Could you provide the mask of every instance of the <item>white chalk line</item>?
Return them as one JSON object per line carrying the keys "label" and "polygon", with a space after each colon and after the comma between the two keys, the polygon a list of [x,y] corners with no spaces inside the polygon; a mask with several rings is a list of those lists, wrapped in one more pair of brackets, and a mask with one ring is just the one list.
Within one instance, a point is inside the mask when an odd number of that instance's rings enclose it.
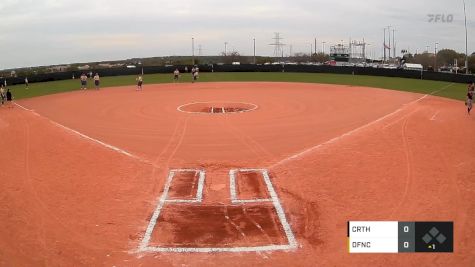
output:
{"label": "white chalk line", "polygon": [[190,247],[192,248],[184,247],[146,247],[138,252],[151,252],[172,253],[213,253],[230,252],[234,253],[253,252],[280,251],[278,250],[291,250],[296,248],[290,245],[267,245],[269,246],[241,247],[230,247],[208,248],[200,248]]}
{"label": "white chalk line", "polygon": [[272,199],[250,199],[246,200],[237,198],[236,179],[236,173],[239,172],[261,172],[261,173],[266,170],[263,169],[232,169],[234,170],[230,170],[229,174],[230,178],[230,189],[231,203],[236,204],[252,203],[263,202],[272,202]]}
{"label": "white chalk line", "polygon": [[438,93],[447,89],[453,85],[455,84],[453,83],[451,83],[447,85],[438,90],[431,92],[430,95],[434,95]]}
{"label": "white chalk line", "polygon": [[233,202],[237,201],[236,183],[235,173],[236,175],[237,170],[234,169],[229,171],[230,181],[230,194],[231,202]]}
{"label": "white chalk line", "polygon": [[147,228],[143,239],[139,246],[139,251],[143,251],[147,248],[151,238],[151,235],[154,229],[161,211],[165,203],[171,183],[173,177],[175,173],[174,173],[172,169],[169,173],[164,189],[164,190],[158,202],[157,207],[154,212]]}
{"label": "white chalk line", "polygon": [[[280,222],[287,238],[289,244],[283,245],[251,246],[233,247],[153,247],[149,246],[151,235],[155,227],[162,209],[167,201],[167,197],[172,180],[175,172],[184,171],[197,171],[190,169],[179,169],[175,170],[170,170],[170,171],[163,193],[158,202],[157,207],[150,221],[143,239],[136,253],[154,252],[171,253],[202,253],[225,252],[232,252],[236,253],[249,252],[279,251],[280,250],[292,250],[297,248],[297,242],[289,224],[287,220],[279,199],[276,193],[266,169],[236,169],[230,170],[230,184],[234,184],[234,193],[235,191],[235,174],[238,172],[248,172],[252,171],[261,172],[267,187],[267,189],[271,197],[270,201],[273,203]],[[235,198],[236,201],[240,201]]]}
{"label": "white chalk line", "polygon": [[276,212],[278,216],[285,233],[291,249],[296,249],[297,247],[297,242],[289,224],[286,218],[285,213],[281,205],[280,201],[274,188],[272,184],[267,170],[266,170],[261,174],[263,174],[265,183],[267,184],[267,187],[273,201],[272,201],[276,210]]}
{"label": "white chalk line", "polygon": [[274,168],[285,163],[298,159],[312,152],[346,137],[350,136],[357,132],[382,121],[389,117],[390,117],[402,111],[408,106],[418,102],[424,99],[430,95],[427,94],[419,98],[406,104],[402,107],[373,121],[370,122],[350,131],[333,138],[325,142],[309,148],[298,153],[288,157],[268,167],[270,169]]}
{"label": "white chalk line", "polygon": [[175,169],[173,170],[174,175],[178,172],[193,172],[196,174],[194,175],[199,174],[198,186],[197,189],[196,193],[195,198],[191,199],[166,199],[165,201],[168,203],[201,203],[203,198],[203,193],[205,178],[205,171],[200,169]]}
{"label": "white chalk line", "polygon": [[23,109],[30,112],[39,117],[43,117],[49,120],[49,122],[65,130],[73,133],[87,140],[91,141],[107,148],[124,155],[148,164],[153,164],[149,161],[133,154],[125,150],[112,145],[108,144],[97,139],[91,137],[78,131],[63,125],[57,122],[56,122],[49,118],[41,115],[36,112],[35,111],[22,106],[22,105],[15,103],[14,104]]}
{"label": "white chalk line", "polygon": [[238,199],[240,200],[236,200],[232,201],[233,204],[237,204],[252,203],[259,203],[268,202],[272,202],[272,199],[252,199],[244,200]]}
{"label": "white chalk line", "polygon": [[[270,195],[273,204],[276,210],[278,217],[286,235],[286,237],[289,243],[288,245],[292,248],[297,248],[297,243],[295,237],[287,220],[279,199],[270,179],[267,169],[234,169],[229,171],[230,177],[230,185],[234,185],[234,187],[230,189],[232,196],[234,193],[234,198],[232,198],[232,201],[236,202],[240,201],[244,201],[246,203],[252,203],[252,200],[241,200],[237,199],[236,194],[235,182],[236,178],[235,174],[238,172],[260,172],[262,175],[266,184],[267,190]],[[263,202],[261,201],[254,201],[257,202]]]}
{"label": "white chalk line", "polygon": [[[147,248],[151,238],[152,233],[154,229],[160,214],[163,207],[167,201],[168,193],[174,176],[176,172],[200,172],[200,178],[197,193],[197,199],[189,201],[187,200],[175,200],[174,202],[184,201],[186,203],[194,203],[202,201],[202,194],[203,186],[205,178],[205,171],[197,169],[174,169],[169,171],[169,175],[165,184],[164,190],[158,202],[157,207],[154,212],[145,233],[144,238],[143,238],[138,251],[144,251],[145,248]],[[199,191],[201,187],[201,192]]]}

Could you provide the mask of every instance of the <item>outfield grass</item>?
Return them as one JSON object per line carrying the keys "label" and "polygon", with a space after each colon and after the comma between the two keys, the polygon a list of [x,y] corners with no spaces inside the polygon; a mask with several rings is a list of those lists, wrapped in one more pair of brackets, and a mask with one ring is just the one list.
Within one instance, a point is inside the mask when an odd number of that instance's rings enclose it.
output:
{"label": "outfield grass", "polygon": [[[327,84],[337,84],[372,87],[420,93],[425,94],[444,89],[434,95],[460,100],[465,100],[466,89],[466,85],[446,82],[423,80],[399,78],[357,75],[300,73],[201,73],[199,82],[240,81],[258,81],[291,82],[320,83]],[[78,79],[74,80],[69,80],[30,84],[29,90],[26,90],[24,85],[9,86],[15,98],[19,99],[51,94],[76,90],[80,89],[80,83]],[[101,78],[101,87],[110,87],[130,85],[134,85],[136,76],[118,76],[114,77],[105,77]],[[172,83],[172,74],[151,74],[144,76],[144,85],[146,89],[147,84],[164,83]],[[187,83],[191,82],[191,74],[182,74],[180,81],[182,83]],[[88,87],[93,89],[93,82],[89,78],[88,83]]]}

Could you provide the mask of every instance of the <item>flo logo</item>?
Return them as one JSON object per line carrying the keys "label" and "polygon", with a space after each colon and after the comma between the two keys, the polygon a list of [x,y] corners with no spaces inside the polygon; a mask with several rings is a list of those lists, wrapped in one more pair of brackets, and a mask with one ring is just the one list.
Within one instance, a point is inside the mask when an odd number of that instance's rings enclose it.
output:
{"label": "flo logo", "polygon": [[452,23],[454,19],[454,16],[451,14],[428,14],[428,22],[431,23]]}

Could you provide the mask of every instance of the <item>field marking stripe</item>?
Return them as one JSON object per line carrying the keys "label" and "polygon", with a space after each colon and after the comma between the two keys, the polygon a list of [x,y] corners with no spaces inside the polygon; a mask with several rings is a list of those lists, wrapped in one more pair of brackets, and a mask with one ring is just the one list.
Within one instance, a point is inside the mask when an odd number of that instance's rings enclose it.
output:
{"label": "field marking stripe", "polygon": [[235,204],[252,203],[270,202],[272,202],[272,199],[252,199],[244,200],[238,199],[240,200],[233,200],[232,203]]}
{"label": "field marking stripe", "polygon": [[202,201],[200,200],[194,199],[190,200],[176,199],[169,199],[164,201],[167,203],[199,203]]}
{"label": "field marking stripe", "polygon": [[402,111],[408,106],[418,102],[424,99],[430,95],[427,94],[415,100],[405,104],[401,107],[394,111],[379,118],[375,120],[365,124],[355,129],[349,131],[324,142],[304,150],[300,152],[288,157],[283,159],[267,168],[272,169],[287,162],[300,158],[314,151],[319,149],[324,146],[335,142],[348,136],[350,136],[357,132],[375,124]]}
{"label": "field marking stripe", "polygon": [[106,143],[91,137],[80,132],[63,125],[57,122],[56,122],[49,118],[41,115],[36,112],[21,105],[16,103],[13,103],[16,105],[21,108],[34,114],[37,116],[45,118],[49,120],[49,122],[67,131],[69,131],[83,138],[101,145],[107,148],[129,157],[146,163],[150,164],[152,163],[148,161],[125,150],[112,145]]}
{"label": "field marking stripe", "polygon": [[290,248],[297,248],[297,242],[290,226],[286,218],[285,213],[282,207],[279,199],[270,179],[269,175],[267,170],[266,170],[262,172],[263,177],[270,195],[271,195],[272,201],[276,210],[276,212],[283,228],[289,243]]}
{"label": "field marking stripe", "polygon": [[233,203],[239,200],[237,198],[236,187],[236,179],[235,175],[237,171],[236,169],[233,169],[229,171],[230,181],[230,192],[231,202]]}
{"label": "field marking stripe", "polygon": [[203,193],[205,178],[205,171],[203,170],[197,170],[198,173],[199,171],[199,178],[197,192],[196,196],[196,200],[199,202],[201,202],[203,198]]}
{"label": "field marking stripe", "polygon": [[159,200],[156,208],[153,214],[145,233],[141,243],[140,242],[139,251],[143,251],[148,245],[150,241],[151,237],[151,235],[154,229],[162,209],[165,204],[169,189],[171,185],[172,180],[175,174],[175,170],[170,170],[164,189],[164,190]]}
{"label": "field marking stripe", "polygon": [[201,253],[224,252],[232,252],[236,253],[243,252],[260,252],[269,251],[288,250],[295,249],[290,245],[270,245],[268,246],[244,247],[233,247],[211,248],[204,248],[188,247],[184,248],[178,247],[146,247],[139,250],[138,252],[160,252],[181,253],[191,252],[194,253]]}
{"label": "field marking stripe", "polygon": [[447,89],[453,85],[455,84],[453,83],[451,83],[447,85],[438,90],[431,92],[430,95],[434,95],[438,93]]}

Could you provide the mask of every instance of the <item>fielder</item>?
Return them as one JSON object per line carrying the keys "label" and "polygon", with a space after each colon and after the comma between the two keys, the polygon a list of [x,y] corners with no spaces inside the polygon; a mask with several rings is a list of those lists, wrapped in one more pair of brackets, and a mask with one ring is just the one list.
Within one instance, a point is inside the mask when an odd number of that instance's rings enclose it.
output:
{"label": "fielder", "polygon": [[135,90],[139,91],[137,90],[142,90],[143,79],[142,75],[140,75],[136,78],[137,84],[137,89]]}
{"label": "fielder", "polygon": [[93,79],[94,79],[95,86],[96,90],[99,90],[100,80],[99,74],[97,73],[96,73]]}
{"label": "fielder", "polygon": [[177,69],[176,68],[173,74],[174,74],[174,82],[178,82],[180,74],[179,70]]}
{"label": "fielder", "polygon": [[471,110],[473,105],[473,97],[475,93],[475,83],[473,82],[472,82],[468,85],[468,89],[466,103],[468,115],[470,115]]}
{"label": "fielder", "polygon": [[87,77],[85,73],[84,73],[80,76],[81,88],[82,90],[86,90],[87,88]]}

